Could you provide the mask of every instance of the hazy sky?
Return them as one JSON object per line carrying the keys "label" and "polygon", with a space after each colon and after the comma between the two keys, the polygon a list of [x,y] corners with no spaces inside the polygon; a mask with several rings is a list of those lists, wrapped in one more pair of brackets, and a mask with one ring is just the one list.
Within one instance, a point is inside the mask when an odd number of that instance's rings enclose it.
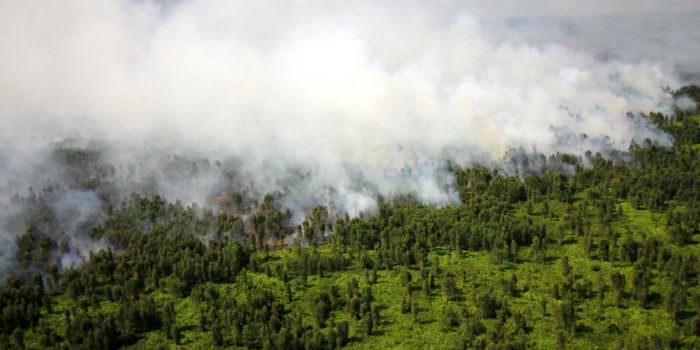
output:
{"label": "hazy sky", "polygon": [[700,10],[700,1],[694,0],[668,0],[664,1],[654,0],[591,0],[587,1],[581,0],[502,0],[480,1],[469,0],[454,2],[452,6],[465,8],[478,17],[521,17],[554,16],[575,16],[609,14],[647,13],[658,12],[677,12],[696,11]]}

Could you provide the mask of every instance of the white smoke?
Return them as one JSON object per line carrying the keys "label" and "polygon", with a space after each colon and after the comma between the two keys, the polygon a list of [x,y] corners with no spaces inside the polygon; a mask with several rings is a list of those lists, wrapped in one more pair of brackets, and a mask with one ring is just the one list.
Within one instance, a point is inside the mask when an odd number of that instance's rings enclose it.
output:
{"label": "white smoke", "polygon": [[694,100],[687,96],[681,96],[676,98],[674,103],[676,108],[677,108],[681,111],[686,112],[691,112],[697,110],[698,107],[696,102]]}
{"label": "white smoke", "polygon": [[[430,6],[428,2],[318,1],[241,1],[187,0],[174,2],[83,0],[60,2],[1,0],[0,7],[0,137],[4,164],[14,164],[11,170],[2,171],[3,195],[25,190],[31,183],[45,147],[67,138],[98,140],[104,157],[115,165],[114,182],[126,192],[147,188],[170,199],[205,203],[209,195],[227,186],[227,170],[235,171],[240,185],[262,192],[283,190],[282,204],[300,214],[314,203],[332,203],[337,210],[355,215],[374,210],[378,196],[410,194],[427,203],[442,204],[458,201],[445,161],[461,165],[498,160],[513,147],[545,153],[626,149],[630,142],[646,139],[668,143],[666,136],[628,116],[628,112],[670,111],[674,103],[666,88],[677,84],[662,66],[651,62],[600,61],[587,52],[568,49],[565,45],[493,40],[476,19],[452,1]],[[178,175],[165,170],[177,154],[214,160]]]}

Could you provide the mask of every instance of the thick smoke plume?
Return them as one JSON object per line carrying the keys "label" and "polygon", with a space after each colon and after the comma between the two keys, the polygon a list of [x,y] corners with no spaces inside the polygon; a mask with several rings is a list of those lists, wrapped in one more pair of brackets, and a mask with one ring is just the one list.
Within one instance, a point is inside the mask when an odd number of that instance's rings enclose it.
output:
{"label": "thick smoke plume", "polygon": [[[458,202],[446,164],[497,163],[513,148],[545,154],[626,149],[631,142],[670,140],[633,113],[672,110],[674,102],[666,88],[677,86],[672,69],[658,61],[602,59],[582,48],[571,49],[564,41],[529,43],[495,34],[466,8],[447,1],[433,7],[422,1],[356,2],[334,1],[104,1],[82,0],[59,2],[1,0],[0,5],[0,199],[3,257],[12,256],[11,243],[19,229],[13,222],[12,195],[27,196],[28,188],[71,188],[71,176],[55,162],[54,148],[63,144],[95,151],[100,161],[113,166],[107,175],[119,193],[141,192],[159,194],[171,200],[204,204],[215,194],[238,186],[259,193],[281,191],[281,203],[295,213],[295,221],[315,204],[329,204],[340,213],[355,215],[375,209],[378,197],[408,194],[435,205]],[[74,220],[63,224],[71,237],[95,215],[96,203],[88,193],[65,192],[51,202],[62,213],[77,212]]]}

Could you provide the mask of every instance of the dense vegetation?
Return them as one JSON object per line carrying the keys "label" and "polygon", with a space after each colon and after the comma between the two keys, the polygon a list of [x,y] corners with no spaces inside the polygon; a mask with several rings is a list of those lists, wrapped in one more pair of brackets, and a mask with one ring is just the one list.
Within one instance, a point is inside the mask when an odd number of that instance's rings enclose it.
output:
{"label": "dense vegetation", "polygon": [[[17,238],[17,269],[0,286],[0,349],[68,348],[72,349],[153,348],[350,349],[525,349],[635,349],[700,348],[700,245],[700,116],[679,112],[674,118],[653,113],[647,118],[674,137],[670,147],[649,143],[632,145],[626,155],[557,155],[539,161],[540,171],[510,177],[485,168],[454,169],[462,205],[435,208],[404,197],[382,202],[378,214],[360,218],[334,217],[325,206],[316,207],[298,227],[289,225],[290,214],[278,206],[274,193],[252,202],[236,191],[220,198],[217,211],[167,202],[157,196],[131,196],[118,207],[106,207],[99,224],[90,230],[90,239],[104,243],[105,248],[94,252],[83,265],[61,271],[54,258],[71,250],[55,231],[60,229],[49,208],[50,190],[23,199],[29,228]],[[92,179],[74,184],[79,188],[102,188],[89,164],[94,156],[90,151],[72,150],[58,154]],[[284,248],[282,241],[292,233],[298,239]],[[697,97],[697,87],[687,87],[681,93]]]}

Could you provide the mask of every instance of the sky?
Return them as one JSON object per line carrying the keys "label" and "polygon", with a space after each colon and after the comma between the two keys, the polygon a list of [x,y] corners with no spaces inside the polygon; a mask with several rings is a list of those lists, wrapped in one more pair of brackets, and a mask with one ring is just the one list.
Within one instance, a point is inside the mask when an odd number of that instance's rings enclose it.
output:
{"label": "sky", "polygon": [[700,11],[700,2],[692,0],[668,0],[664,1],[654,0],[591,0],[587,1],[575,0],[531,0],[525,1],[509,0],[476,1],[468,0],[466,1],[458,1],[451,5],[458,8],[463,6],[468,11],[481,18],[526,17],[535,17],[552,16],[556,17],[569,16],[588,16],[618,14],[634,14],[645,13],[674,12],[678,13]]}

